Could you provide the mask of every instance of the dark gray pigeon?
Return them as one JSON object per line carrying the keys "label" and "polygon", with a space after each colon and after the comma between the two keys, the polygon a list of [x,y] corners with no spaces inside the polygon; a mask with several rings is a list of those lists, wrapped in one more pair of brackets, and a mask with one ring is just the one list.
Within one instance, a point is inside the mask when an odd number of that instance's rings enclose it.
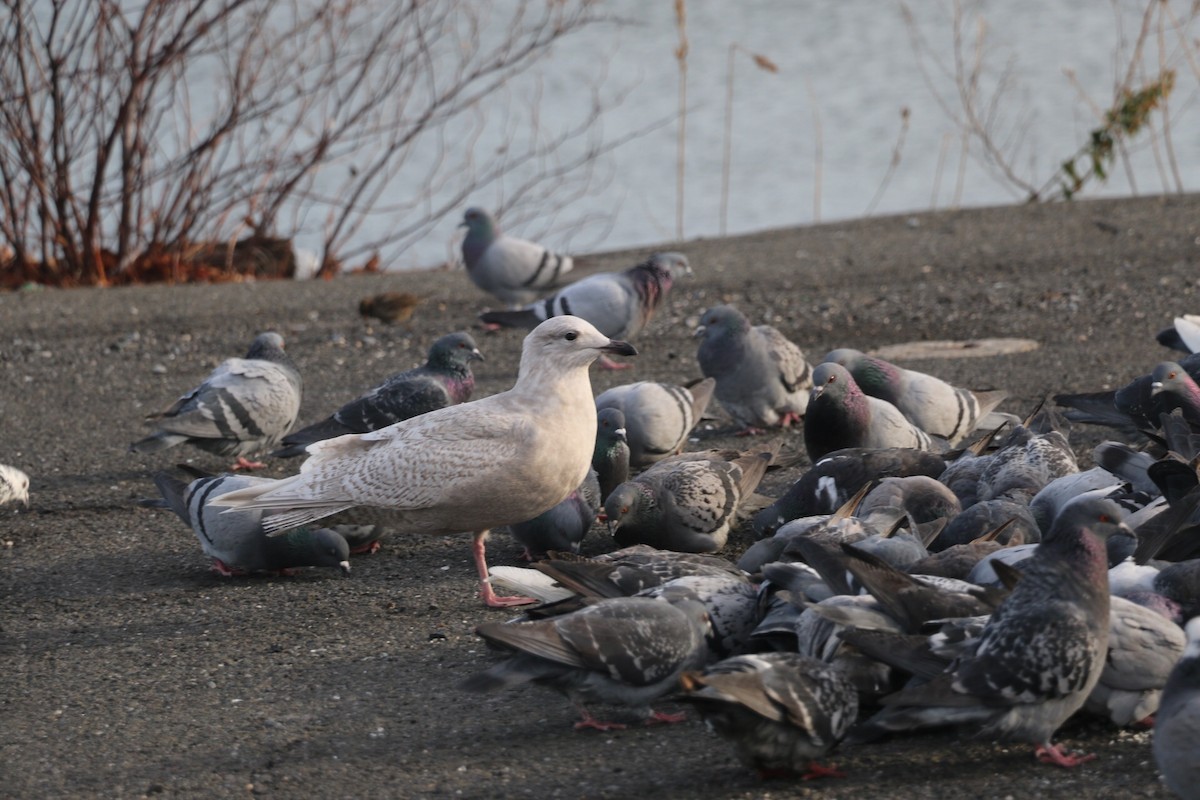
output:
{"label": "dark gray pigeon", "polygon": [[828,352],[822,361],[837,363],[845,367],[865,394],[890,402],[921,430],[956,444],[979,428],[988,430],[996,427],[1007,420],[991,413],[1008,395],[1002,391],[976,392],[956,387],[932,375],[907,369],[854,349],[842,348]]}
{"label": "dark gray pigeon", "polygon": [[557,254],[538,244],[503,234],[496,221],[488,211],[476,207],[466,210],[462,224],[468,229],[462,244],[462,253],[468,276],[481,289],[511,306],[532,302],[540,292],[555,285],[560,277],[570,271],[574,265],[571,257]]}
{"label": "dark gray pigeon", "polygon": [[1172,670],[1162,694],[1154,729],[1153,744],[1154,759],[1169,788],[1180,797],[1194,800],[1200,796],[1200,617],[1189,621],[1186,626],[1187,644],[1184,653]]}
{"label": "dark gray pigeon", "polygon": [[694,335],[700,340],[697,357],[703,375],[716,379],[715,398],[746,433],[799,423],[804,414],[812,386],[811,369],[801,350],[776,329],[768,325],[753,326],[741,312],[729,305],[720,305],[704,311]]}
{"label": "dark gray pigeon", "polygon": [[942,671],[930,670],[921,676],[929,679],[883,699],[884,709],[861,725],[858,734],[868,739],[887,731],[903,731],[944,725],[968,725],[985,735],[1036,743],[1038,760],[1069,768],[1089,759],[1069,754],[1050,742],[1057,728],[1084,703],[1103,673],[1109,630],[1108,567],[1104,540],[1121,530],[1121,508],[1112,500],[1083,497],[1065,507],[1032,558],[1022,562],[1020,580],[1006,600],[992,614],[975,645]]}
{"label": "dark gray pigeon", "polygon": [[525,622],[481,624],[475,631],[491,645],[512,652],[504,661],[467,679],[459,686],[466,691],[493,692],[527,683],[546,686],[567,696],[582,713],[583,719],[575,724],[576,729],[591,728],[606,730],[625,728],[624,724],[597,721],[586,708],[587,702],[626,706],[640,711],[647,721],[678,721],[682,718],[652,712],[650,704],[674,690],[683,671],[702,666],[708,650],[705,641],[709,628],[705,607],[691,599],[675,603],[642,597],[604,599],[569,614]]}
{"label": "dark gray pigeon", "polygon": [[226,515],[221,508],[210,506],[209,501],[226,493],[270,480],[236,475],[200,477],[187,484],[164,471],[154,474],[154,481],[167,505],[197,535],[204,553],[212,559],[212,570],[222,575],[230,576],[261,572],[289,573],[294,568],[311,566],[339,568],[349,574],[349,546],[342,536],[326,528],[299,527],[277,537],[268,536],[262,526],[262,512],[258,510],[237,511]]}
{"label": "dark gray pigeon", "polygon": [[615,539],[622,546],[640,543],[663,549],[699,553],[716,552],[724,547],[740,505],[757,487],[773,457],[772,451],[742,455],[728,461],[720,452],[707,457],[691,453],[661,462],[613,490],[605,502],[605,511]]}
{"label": "dark gray pigeon", "polygon": [[817,763],[839,742],[856,718],[859,698],[853,684],[837,668],[816,659],[793,653],[763,653],[738,656],[713,664],[702,672],[685,672],[681,681],[685,694],[683,699],[696,707],[708,726],[720,737],[731,742],[740,761],[763,778],[779,776],[799,776],[805,779],[843,775],[835,769]]}
{"label": "dark gray pigeon", "polygon": [[[592,274],[520,310],[487,311],[479,315],[483,323],[512,327],[532,328],[549,317],[571,314],[588,320],[602,333],[612,338],[631,340],[644,329],[668,294],[677,278],[692,274],[687,258],[681,253],[668,252],[654,254],[648,260],[622,272],[607,272]],[[609,368],[624,368],[628,363],[609,362]]]}
{"label": "dark gray pigeon", "polygon": [[228,359],[216,367],[199,386],[181,397],[165,411],[148,417],[156,422],[159,432],[131,444],[130,451],[142,453],[153,453],[185,443],[219,455],[237,457],[235,468],[254,469],[264,465],[248,461],[244,456],[274,447],[295,424],[301,404],[301,377],[283,348],[283,339],[277,332],[258,334],[244,358]]}
{"label": "dark gray pigeon", "polygon": [[624,413],[627,443],[630,451],[630,465],[636,467],[645,466],[680,452],[687,440],[688,435],[700,420],[708,406],[715,384],[712,379],[706,379],[688,387],[656,382],[642,381],[613,387],[600,394],[595,400],[597,409],[616,408]]}
{"label": "dark gray pigeon", "polygon": [[[1177,362],[1162,362],[1152,374],[1140,376],[1118,390],[1103,392],[1055,395],[1054,400],[1058,405],[1068,408],[1064,415],[1070,420],[1107,426],[1128,432],[1140,430],[1157,430],[1160,416],[1177,408],[1184,409],[1184,418],[1195,426],[1200,412],[1192,388],[1200,377],[1200,353],[1194,353]],[[1175,380],[1164,380],[1165,375],[1172,371],[1178,372]],[[1190,379],[1191,387],[1187,386],[1179,375],[1180,371]]]}
{"label": "dark gray pigeon", "polygon": [[596,516],[601,506],[600,487],[596,472],[592,469],[583,483],[560,503],[531,520],[509,525],[510,535],[525,548],[524,557],[531,561],[551,551],[578,553],[582,542],[596,520]]}
{"label": "dark gray pigeon", "polygon": [[615,487],[628,480],[630,469],[630,451],[624,414],[619,408],[611,407],[598,410],[597,417],[597,434],[592,463],[593,468],[596,472],[599,485],[601,505]]}
{"label": "dark gray pigeon", "polygon": [[813,388],[805,416],[804,428],[805,442],[809,456],[814,462],[828,454],[846,448],[909,448],[928,451],[939,449],[929,435],[910,421],[891,403],[865,394],[847,370],[839,364],[824,361],[815,368],[812,375]]}
{"label": "dark gray pigeon", "polygon": [[470,365],[472,361],[484,359],[470,333],[458,332],[441,337],[431,347],[424,365],[395,374],[365,394],[343,406],[324,420],[290,434],[283,439],[283,447],[270,454],[275,457],[291,457],[303,454],[311,443],[351,433],[366,433],[436,409],[468,401],[474,389],[475,381]]}

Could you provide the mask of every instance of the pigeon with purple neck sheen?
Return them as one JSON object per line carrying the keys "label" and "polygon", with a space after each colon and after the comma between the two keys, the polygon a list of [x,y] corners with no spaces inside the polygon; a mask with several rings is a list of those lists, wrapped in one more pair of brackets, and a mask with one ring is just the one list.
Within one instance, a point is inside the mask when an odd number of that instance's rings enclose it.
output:
{"label": "pigeon with purple neck sheen", "polygon": [[237,457],[235,468],[254,469],[264,465],[246,460],[245,456],[274,447],[296,423],[301,403],[301,377],[283,348],[283,339],[278,333],[268,332],[256,336],[244,358],[228,359],[216,367],[200,385],[181,397],[162,413],[149,416],[159,428],[157,433],[133,443],[129,450],[140,453],[153,453],[186,443],[219,455]]}
{"label": "pigeon with purple neck sheen", "polygon": [[351,433],[366,433],[433,410],[469,400],[474,389],[475,381],[470,362],[484,359],[470,333],[457,332],[439,338],[430,348],[426,364],[393,375],[367,393],[344,405],[324,420],[292,433],[283,438],[283,447],[270,454],[276,457],[291,457],[301,455],[311,443]]}
{"label": "pigeon with purple neck sheen", "polygon": [[837,667],[798,653],[760,653],[732,657],[712,665],[700,672],[685,672],[680,680],[685,694],[681,699],[696,707],[710,729],[732,744],[741,763],[763,777],[798,775],[805,779],[842,775],[835,769],[817,763],[838,743],[855,720],[858,709],[858,694],[853,684]]}
{"label": "pigeon with purple neck sheen", "polygon": [[812,385],[811,368],[800,349],[775,328],[765,324],[753,326],[741,312],[729,305],[719,305],[705,311],[694,334],[700,341],[696,356],[703,374],[716,380],[714,397],[745,432],[750,433],[764,428],[785,427],[799,422],[804,414]]}
{"label": "pigeon with purple neck sheen", "polygon": [[[1118,522],[1123,512],[1113,500],[1083,497],[1065,506],[1033,556],[1020,564],[1021,577],[1009,596],[994,611],[975,644],[941,671],[933,667],[920,676],[928,680],[882,699],[883,709],[857,728],[857,738],[872,738],[880,734],[949,725],[970,726],[984,735],[1035,743],[1039,760],[1069,768],[1090,758],[1068,754],[1050,741],[1061,724],[1083,705],[1103,672],[1108,643],[1110,610],[1105,539],[1126,529]],[[887,659],[889,648],[878,654]]]}
{"label": "pigeon with purple neck sheen", "polygon": [[921,430],[956,444],[979,428],[992,429],[1003,423],[1007,419],[992,413],[1008,394],[1002,391],[976,392],[954,386],[932,375],[903,368],[885,360],[850,348],[841,348],[829,352],[822,361],[837,363],[845,367],[865,394],[890,402]]}
{"label": "pigeon with purple neck sheen", "polygon": [[259,508],[275,512],[263,521],[268,531],[283,531],[362,505],[395,511],[396,529],[405,533],[443,534],[474,531],[473,553],[484,602],[491,607],[530,602],[528,598],[498,598],[490,585],[485,556],[485,540],[491,528],[533,518],[562,501],[583,482],[590,467],[596,436],[596,418],[588,367],[603,353],[636,355],[632,345],[607,338],[584,320],[568,316],[549,319],[525,337],[516,383],[510,390],[473,401],[439,409],[369,433],[348,435],[313,443],[298,475],[224,495],[212,503],[237,508]]}
{"label": "pigeon with purple neck sheen", "polygon": [[29,476],[21,470],[8,465],[0,465],[0,506],[17,500],[28,507],[29,489]]}
{"label": "pigeon with purple neck sheen", "polygon": [[557,254],[539,244],[503,234],[493,216],[483,208],[473,207],[466,211],[460,227],[465,226],[468,231],[462,243],[462,253],[468,276],[480,289],[513,306],[532,302],[540,292],[555,285],[560,277],[573,269],[572,257]]}
{"label": "pigeon with purple neck sheen", "polygon": [[664,460],[613,490],[605,502],[605,510],[614,538],[622,546],[640,543],[663,549],[699,553],[716,552],[724,547],[741,502],[755,491],[773,457],[771,451],[743,455],[728,461],[721,455],[704,458],[681,458]]}
{"label": "pigeon with purple neck sheen", "polygon": [[[1176,408],[1182,409],[1183,416],[1193,427],[1200,424],[1200,400],[1194,393],[1195,382],[1200,379],[1200,353],[1194,353],[1177,362],[1161,362],[1152,374],[1139,376],[1121,388],[1114,391],[1054,395],[1054,402],[1068,409],[1063,413],[1069,420],[1107,426],[1131,433],[1140,430],[1155,430],[1160,427],[1160,414],[1168,414]],[[1178,372],[1174,380],[1164,380],[1170,371]],[[1190,387],[1181,379],[1184,374],[1190,379]]]}
{"label": "pigeon with purple neck sheen", "polygon": [[813,370],[813,388],[805,416],[804,435],[809,457],[815,461],[834,451],[846,448],[909,448],[927,451],[939,449],[929,434],[913,424],[891,403],[865,394],[847,370],[839,364],[824,361]]}
{"label": "pigeon with purple neck sheen", "polygon": [[494,692],[528,683],[545,686],[566,695],[584,716],[574,727],[606,730],[625,728],[624,724],[598,721],[589,712],[585,703],[620,705],[640,710],[647,721],[677,722],[683,718],[652,712],[650,704],[674,690],[683,671],[702,667],[708,652],[706,641],[710,628],[705,606],[689,598],[674,603],[642,597],[604,599],[567,614],[526,622],[482,624],[475,631],[490,644],[511,653],[504,661],[465,680],[459,687],[472,692]]}
{"label": "pigeon with purple neck sheen", "polygon": [[532,328],[549,317],[570,314],[589,320],[603,335],[624,340],[631,340],[644,329],[668,294],[677,278],[692,273],[687,259],[681,252],[656,253],[645,261],[622,272],[595,273],[565,287],[549,297],[537,301],[519,310],[487,311],[479,315],[481,322],[509,327]]}
{"label": "pigeon with purple neck sheen", "polygon": [[1182,798],[1200,798],[1200,616],[1189,621],[1185,627],[1187,643],[1182,656],[1173,668],[1161,695],[1159,708],[1155,721],[1152,748],[1155,761],[1169,788]]}
{"label": "pigeon with purple neck sheen", "polygon": [[598,412],[611,407],[623,412],[631,466],[646,466],[680,452],[687,440],[688,435],[699,422],[709,404],[716,383],[711,379],[705,379],[688,387],[648,381],[642,381],[613,387],[600,394],[595,401]]}
{"label": "pigeon with purple neck sheen", "polygon": [[227,577],[262,572],[287,573],[294,568],[311,566],[340,568],[345,574],[350,572],[349,545],[341,535],[329,529],[304,526],[277,537],[267,536],[262,524],[263,514],[261,510],[247,510],[225,515],[224,510],[210,504],[211,500],[233,491],[270,482],[270,479],[238,475],[197,477],[188,484],[166,472],[158,472],[152,477],[166,504],[195,533],[205,554],[212,559],[212,570]]}

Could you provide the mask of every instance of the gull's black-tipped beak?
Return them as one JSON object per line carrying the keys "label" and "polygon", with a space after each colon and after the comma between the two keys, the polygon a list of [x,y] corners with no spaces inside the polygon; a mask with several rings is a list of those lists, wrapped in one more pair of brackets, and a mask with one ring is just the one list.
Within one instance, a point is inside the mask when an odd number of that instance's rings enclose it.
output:
{"label": "gull's black-tipped beak", "polygon": [[638,354],[636,348],[627,342],[616,340],[610,340],[608,344],[600,348],[603,352],[617,355],[628,356],[634,356]]}

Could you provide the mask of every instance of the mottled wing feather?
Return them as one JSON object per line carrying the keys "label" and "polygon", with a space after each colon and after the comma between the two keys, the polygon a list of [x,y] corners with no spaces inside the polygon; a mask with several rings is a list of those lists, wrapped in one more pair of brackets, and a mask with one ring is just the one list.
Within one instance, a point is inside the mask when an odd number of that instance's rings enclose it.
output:
{"label": "mottled wing feather", "polygon": [[778,367],[780,380],[789,393],[811,385],[811,369],[799,347],[794,344],[775,328],[767,325],[760,325],[753,328],[765,339],[769,356]]}

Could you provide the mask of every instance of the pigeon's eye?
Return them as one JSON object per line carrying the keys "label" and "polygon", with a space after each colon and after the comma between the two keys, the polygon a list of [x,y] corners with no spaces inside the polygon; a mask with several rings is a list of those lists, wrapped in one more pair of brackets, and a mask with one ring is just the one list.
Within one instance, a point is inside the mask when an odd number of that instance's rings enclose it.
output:
{"label": "pigeon's eye", "polygon": [[568,341],[574,341],[578,338],[578,334],[573,331],[566,333],[564,338]]}
{"label": "pigeon's eye", "polygon": [[1174,371],[1168,373],[1167,378],[1168,380],[1172,380],[1176,379],[1177,375]]}
{"label": "pigeon's eye", "polygon": [[1105,523],[1112,522],[1112,518],[1107,514],[1101,514],[1099,517],[1099,521]]}

